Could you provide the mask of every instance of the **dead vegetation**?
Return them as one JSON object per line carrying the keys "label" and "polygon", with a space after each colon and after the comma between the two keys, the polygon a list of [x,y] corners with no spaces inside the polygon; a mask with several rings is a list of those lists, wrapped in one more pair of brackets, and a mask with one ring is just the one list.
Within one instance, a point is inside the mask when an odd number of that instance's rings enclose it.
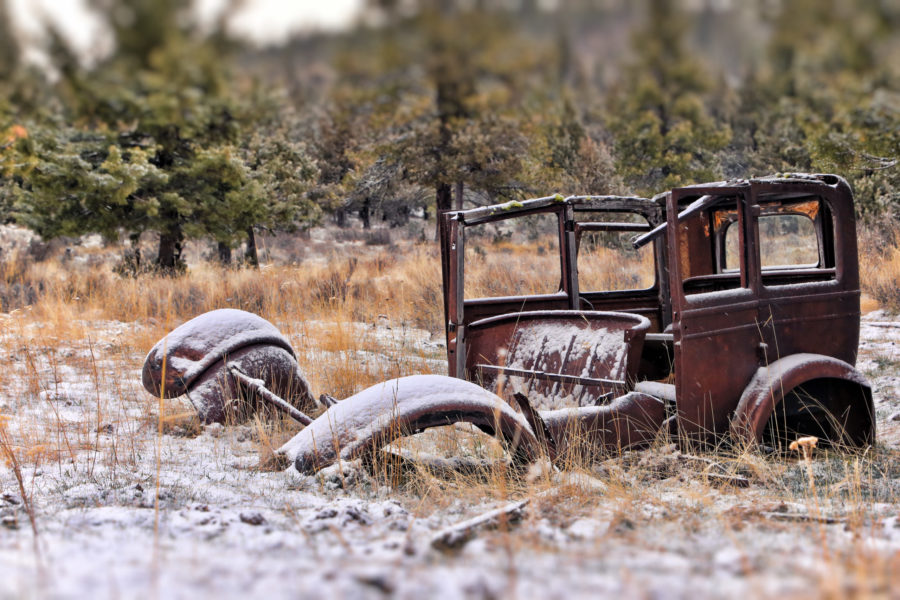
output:
{"label": "dead vegetation", "polygon": [[896,227],[875,235],[871,233],[863,232],[860,239],[860,274],[863,291],[882,307],[894,313],[900,313],[900,246],[900,228]]}
{"label": "dead vegetation", "polygon": [[[758,597],[785,592],[802,597],[888,597],[900,590],[900,463],[896,446],[882,444],[856,455],[818,449],[807,460],[798,454],[761,454],[757,449],[724,447],[689,451],[664,435],[650,449],[597,460],[586,443],[560,466],[511,467],[497,442],[464,426],[442,428],[402,441],[364,462],[340,465],[309,478],[286,477],[273,451],[296,430],[291,422],[256,419],[248,425],[200,426],[186,401],[151,398],[140,387],[138,371],[147,349],[174,326],[203,311],[228,306],[256,312],[277,324],[293,344],[314,391],[342,398],[378,381],[415,373],[442,372],[444,363],[439,260],[434,246],[395,242],[389,247],[359,243],[348,253],[302,267],[267,266],[258,271],[234,271],[200,263],[181,279],[149,275],[121,279],[103,265],[75,267],[53,260],[37,263],[12,255],[2,264],[3,285],[40,290],[29,305],[14,304],[1,316],[3,344],[0,354],[0,448],[7,473],[0,478],[2,527],[33,527],[36,556],[42,535],[56,541],[57,511],[122,506],[158,512],[161,532],[176,511],[212,511],[194,527],[205,532],[229,516],[209,481],[225,480],[228,502],[262,506],[263,526],[301,532],[314,552],[325,552],[324,538],[352,554],[375,537],[421,567],[438,555],[440,564],[489,572],[487,588],[502,597],[529,596],[525,583],[544,589],[530,565],[554,565],[559,577],[570,579],[576,596],[594,572],[616,580],[600,590],[665,593],[667,578],[689,573],[674,597],[686,594],[692,584],[702,597],[732,592]],[[895,248],[861,253],[868,294],[890,307],[876,292],[900,281],[900,261],[872,263],[875,257],[900,256]],[[388,498],[401,506],[383,529],[367,510]],[[306,493],[335,504],[308,517]],[[478,280],[494,286],[497,264],[486,262]],[[520,281],[543,274],[540,264],[533,271],[509,269]],[[501,250],[515,257],[516,249],[503,240]],[[368,572],[353,580],[370,588]],[[392,575],[384,584],[407,590]]]}

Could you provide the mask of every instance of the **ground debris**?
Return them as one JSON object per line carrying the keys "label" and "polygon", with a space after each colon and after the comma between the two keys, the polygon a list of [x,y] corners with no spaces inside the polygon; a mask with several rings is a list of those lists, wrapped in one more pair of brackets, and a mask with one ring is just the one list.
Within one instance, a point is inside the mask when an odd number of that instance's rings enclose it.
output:
{"label": "ground debris", "polygon": [[847,522],[847,518],[836,517],[821,515],[814,515],[806,513],[780,512],[775,511],[773,512],[760,512],[761,516],[773,520],[797,522],[810,522],[826,524],[837,524]]}
{"label": "ground debris", "polygon": [[514,502],[445,528],[432,536],[430,543],[431,547],[442,551],[459,549],[479,531],[485,529],[495,529],[519,522],[524,517],[525,507],[529,504],[530,498],[520,501]]}
{"label": "ground debris", "polygon": [[[258,426],[204,427],[184,400],[166,401],[160,437],[158,400],[145,398],[138,381],[143,351],[108,359],[97,349],[101,383],[92,383],[89,364],[37,364],[46,398],[31,394],[23,360],[8,361],[17,376],[3,379],[1,408],[17,447],[27,494],[23,498],[11,468],[0,467],[0,598],[29,596],[115,598],[128,589],[143,589],[158,576],[161,596],[267,597],[273,599],[314,596],[361,598],[555,596],[563,582],[566,598],[613,597],[705,598],[730,596],[797,597],[827,595],[834,580],[857,582],[861,563],[872,576],[871,595],[890,595],[900,563],[900,521],[897,502],[900,480],[895,437],[883,436],[874,450],[858,458],[822,454],[813,464],[823,510],[809,507],[806,465],[756,451],[737,455],[664,444],[560,470],[548,462],[534,469],[532,481],[505,461],[478,461],[502,455],[473,428],[457,426],[403,443],[404,453],[416,462],[408,480],[387,478],[364,461],[350,461],[307,477],[280,460],[265,469],[251,468],[266,440]],[[457,548],[443,551],[429,544],[440,532],[461,527],[463,519],[530,499],[528,504],[485,525],[473,527]],[[877,382],[879,432],[898,432],[895,366]],[[36,505],[41,555],[34,555],[26,505]],[[737,493],[710,493],[730,475],[753,483]],[[827,536],[828,550],[850,560],[822,562],[821,553],[808,551]],[[886,345],[865,351],[870,363],[897,357]],[[818,525],[807,513],[847,518],[845,526]],[[62,358],[81,341],[46,348]],[[0,352],[12,355],[14,332],[3,330],[7,344]],[[382,467],[396,459],[378,451],[374,462]],[[292,432],[275,429],[269,448]],[[117,324],[124,333],[135,330],[133,324]],[[34,592],[39,576],[46,592]],[[866,561],[870,547],[880,559]],[[159,543],[158,557],[147,551]],[[257,513],[266,521],[253,525]]]}
{"label": "ground debris", "polygon": [[241,522],[248,524],[248,525],[257,526],[265,524],[267,522],[261,513],[257,512],[241,512],[239,516]]}
{"label": "ground debris", "polygon": [[709,483],[713,485],[737,487],[745,488],[749,486],[750,482],[748,478],[738,475],[728,475],[713,473],[704,473],[703,476],[707,481]]}

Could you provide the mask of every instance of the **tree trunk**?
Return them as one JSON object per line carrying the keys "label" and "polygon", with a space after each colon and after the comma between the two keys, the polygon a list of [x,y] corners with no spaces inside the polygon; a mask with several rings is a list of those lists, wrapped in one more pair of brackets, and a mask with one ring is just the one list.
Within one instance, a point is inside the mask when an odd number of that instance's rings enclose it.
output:
{"label": "tree trunk", "polygon": [[452,205],[452,201],[451,186],[446,183],[438,183],[436,187],[436,220],[435,239],[439,241],[440,237],[440,220],[442,215],[451,209]]}
{"label": "tree trunk", "polygon": [[252,268],[259,268],[259,263],[255,232],[252,226],[247,229],[247,244],[245,254],[245,260]]}
{"label": "tree trunk", "polygon": [[160,233],[158,256],[157,261],[158,265],[162,270],[173,274],[183,269],[182,253],[183,235],[180,226],[175,226],[171,231]]}
{"label": "tree trunk", "polygon": [[136,272],[140,270],[142,255],[141,257],[140,241],[141,233],[137,232],[134,232],[129,235],[129,239],[133,257],[135,269]]}
{"label": "tree trunk", "polygon": [[232,262],[232,251],[231,246],[221,241],[217,243],[217,250],[219,262],[224,266],[230,266]]}
{"label": "tree trunk", "polygon": [[359,215],[364,229],[370,229],[370,199],[366,198],[363,202],[362,207],[359,212]]}

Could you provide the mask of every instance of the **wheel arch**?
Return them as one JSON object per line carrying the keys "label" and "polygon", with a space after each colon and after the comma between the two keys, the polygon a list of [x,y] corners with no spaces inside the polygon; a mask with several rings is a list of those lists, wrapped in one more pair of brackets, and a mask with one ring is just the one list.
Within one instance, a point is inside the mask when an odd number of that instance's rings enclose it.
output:
{"label": "wheel arch", "polygon": [[871,388],[866,378],[850,364],[829,356],[807,353],[801,353],[782,358],[765,367],[760,367],[743,392],[731,421],[730,429],[733,439],[738,442],[751,443],[763,441],[773,416],[780,407],[785,414],[792,408],[785,404],[801,402],[800,390],[806,386],[812,390],[819,408],[827,411],[830,424],[818,423],[821,432],[799,431],[794,434],[826,436],[829,443],[853,446],[866,446],[875,442],[875,419]]}

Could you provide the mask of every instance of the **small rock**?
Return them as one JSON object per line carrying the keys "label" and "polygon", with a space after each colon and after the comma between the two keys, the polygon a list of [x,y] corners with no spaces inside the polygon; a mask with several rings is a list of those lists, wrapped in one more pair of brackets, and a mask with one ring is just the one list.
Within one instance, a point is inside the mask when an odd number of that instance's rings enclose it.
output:
{"label": "small rock", "polygon": [[355,578],[362,584],[368,585],[385,594],[389,594],[393,593],[395,586],[389,575],[387,573],[380,571],[374,571],[372,572],[355,574]]}
{"label": "small rock", "polygon": [[0,517],[0,526],[4,527],[8,529],[18,529],[19,525],[16,516],[12,514],[7,514]]}
{"label": "small rock", "polygon": [[222,434],[224,430],[224,426],[220,423],[214,422],[205,426],[205,432],[211,436],[215,438],[219,438]]}
{"label": "small rock", "polygon": [[253,439],[251,428],[246,426],[242,426],[235,429],[235,438],[237,442],[245,442]]}
{"label": "small rock", "polygon": [[359,459],[351,461],[343,461],[334,464],[319,471],[316,476],[327,490],[346,489],[350,489],[359,483],[366,476],[361,465],[361,461]]}
{"label": "small rock", "polygon": [[544,478],[550,477],[556,470],[550,461],[544,460],[538,460],[530,465],[526,474],[526,480],[529,484]]}
{"label": "small rock", "polygon": [[266,519],[260,513],[256,512],[242,512],[239,517],[242,522],[254,526],[258,526],[266,523]]}
{"label": "small rock", "polygon": [[2,494],[2,498],[5,502],[9,504],[16,505],[23,503],[21,499],[18,495],[10,492],[6,492]]}
{"label": "small rock", "polygon": [[720,550],[713,555],[713,564],[718,568],[734,574],[740,575],[744,573],[747,568],[748,559],[744,553],[737,549],[732,547],[728,547]]}
{"label": "small rock", "polygon": [[371,523],[371,519],[369,517],[364,511],[350,505],[345,511],[346,518],[343,521],[343,525],[352,522],[356,522],[363,525],[367,525]]}
{"label": "small rock", "polygon": [[620,516],[615,523],[615,525],[610,527],[615,533],[619,534],[623,534],[626,532],[635,530],[636,526],[634,522],[628,518],[623,516]]}
{"label": "small rock", "polygon": [[338,513],[336,509],[332,508],[326,508],[319,512],[314,516],[314,519],[328,519],[336,517]]}
{"label": "small rock", "polygon": [[900,411],[899,411],[889,416],[888,420],[892,422],[900,422]]}

